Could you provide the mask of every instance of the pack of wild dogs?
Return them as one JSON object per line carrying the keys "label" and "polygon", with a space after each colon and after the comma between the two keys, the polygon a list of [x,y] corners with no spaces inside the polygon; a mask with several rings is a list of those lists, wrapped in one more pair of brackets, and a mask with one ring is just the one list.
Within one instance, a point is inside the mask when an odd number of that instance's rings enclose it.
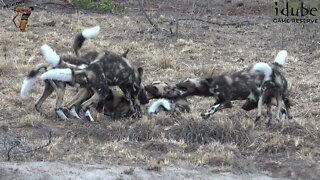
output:
{"label": "pack of wild dogs", "polygon": [[[39,64],[33,68],[24,80],[21,90],[21,95],[22,99],[27,99],[31,90],[39,79],[44,82],[44,90],[40,98],[35,104],[35,108],[39,113],[44,102],[54,91],[56,94],[56,100],[55,111],[58,117],[63,120],[67,120],[71,117],[80,119],[82,117],[90,121],[95,121],[90,111],[94,109],[99,113],[115,118],[128,117],[139,118],[146,113],[150,115],[155,114],[160,110],[164,110],[176,115],[183,113],[190,113],[191,111],[187,98],[194,96],[214,97],[216,103],[201,115],[204,119],[208,119],[213,114],[226,108],[232,108],[232,101],[240,100],[245,101],[241,108],[246,111],[257,109],[257,115],[254,122],[258,122],[262,115],[262,107],[266,106],[266,114],[265,123],[270,126],[272,119],[271,105],[277,106],[276,120],[292,119],[290,112],[290,105],[287,82],[284,71],[284,65],[288,55],[286,50],[279,51],[271,65],[263,62],[259,62],[244,69],[238,72],[226,73],[218,76],[210,77],[201,77],[175,83],[157,81],[147,85],[143,84],[143,68],[134,66],[128,58],[128,54],[129,50],[120,54],[106,50],[101,51],[97,50],[93,50],[82,55],[80,50],[86,40],[96,37],[100,32],[100,27],[96,26],[85,29],[80,33],[76,35],[73,46],[76,55],[61,56],[56,53],[51,47],[45,44],[41,46],[41,52],[46,62]],[[63,103],[65,93],[67,85],[76,89],[76,94],[72,97],[71,102]],[[143,105],[148,106],[147,112],[143,112]],[[153,103],[148,102],[154,99]]]}

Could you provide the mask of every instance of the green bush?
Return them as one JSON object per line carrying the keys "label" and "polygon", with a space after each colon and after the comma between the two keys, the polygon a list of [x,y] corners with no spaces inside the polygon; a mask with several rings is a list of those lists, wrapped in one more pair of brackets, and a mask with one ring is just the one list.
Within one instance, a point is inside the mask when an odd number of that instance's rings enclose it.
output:
{"label": "green bush", "polygon": [[75,7],[81,8],[92,11],[105,12],[120,13],[124,11],[124,7],[122,7],[114,2],[113,0],[78,0],[74,0],[73,3]]}

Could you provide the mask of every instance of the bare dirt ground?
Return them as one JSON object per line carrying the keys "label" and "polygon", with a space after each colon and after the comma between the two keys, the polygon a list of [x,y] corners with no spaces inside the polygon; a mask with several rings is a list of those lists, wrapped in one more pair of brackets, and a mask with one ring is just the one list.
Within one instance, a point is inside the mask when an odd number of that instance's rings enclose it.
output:
{"label": "bare dirt ground", "polygon": [[[66,177],[95,178],[145,179],[166,177],[168,179],[188,178],[192,179],[225,178],[263,179],[274,178],[307,179],[318,179],[320,172],[320,132],[319,111],[320,100],[319,89],[320,79],[320,41],[319,24],[288,24],[272,22],[271,4],[264,1],[230,1],[199,1],[193,6],[192,1],[145,1],[146,12],[156,21],[171,20],[176,17],[185,18],[198,18],[212,22],[251,22],[242,26],[228,25],[217,25],[195,20],[179,21],[178,37],[166,32],[156,32],[140,11],[136,1],[118,1],[127,8],[123,14],[97,14],[68,8],[50,5],[49,10],[37,8],[30,18],[26,33],[21,33],[12,23],[13,12],[8,10],[0,10],[0,161],[0,178],[9,179],[13,178],[17,179],[34,174],[34,180],[49,176],[56,180],[60,177],[59,170],[63,171]],[[142,65],[145,70],[145,84],[158,80],[173,82],[178,82],[194,77],[220,74],[240,70],[260,61],[271,63],[279,50],[286,49],[290,54],[285,67],[287,78],[290,83],[290,97],[292,101],[292,111],[295,123],[275,122],[269,129],[263,122],[255,127],[253,123],[256,111],[245,112],[240,108],[242,102],[233,102],[234,107],[217,113],[208,120],[201,119],[200,113],[206,110],[213,102],[214,98],[189,97],[192,113],[177,117],[173,117],[163,112],[151,117],[146,115],[141,119],[125,119],[115,120],[99,115],[94,123],[72,119],[66,122],[60,121],[54,114],[55,96],[50,97],[44,104],[41,113],[35,112],[34,103],[43,91],[43,83],[39,81],[27,101],[21,100],[19,93],[24,78],[35,65],[45,61],[40,54],[40,47],[44,42],[51,46],[60,54],[73,54],[71,46],[75,35],[85,28],[100,24],[102,31],[97,38],[87,41],[83,48],[84,52],[93,48],[106,49],[121,53],[130,48],[129,58],[137,65]],[[175,30],[175,24],[159,23],[160,28]],[[69,87],[65,101],[70,100],[75,91]],[[35,149],[48,143],[49,131],[52,131],[52,141],[47,147]],[[46,26],[51,21],[55,22],[55,26]],[[130,167],[136,168],[132,174]]]}

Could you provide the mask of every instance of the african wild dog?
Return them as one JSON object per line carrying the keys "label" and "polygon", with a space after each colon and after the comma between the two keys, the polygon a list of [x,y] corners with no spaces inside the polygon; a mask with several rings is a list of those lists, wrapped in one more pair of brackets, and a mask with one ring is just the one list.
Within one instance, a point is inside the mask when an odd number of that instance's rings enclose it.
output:
{"label": "african wild dog", "polygon": [[[132,116],[134,112],[132,111],[130,107],[130,103],[125,97],[122,91],[116,86],[112,86],[108,89],[108,96],[97,104],[94,107],[98,113],[101,113],[112,118],[113,119],[115,119]],[[75,97],[77,97],[75,101],[72,101],[67,104],[66,107],[69,112],[70,115],[76,118],[80,119],[79,115],[78,114],[79,108],[82,102],[89,99],[92,95],[92,93],[85,88],[81,88],[78,93]],[[141,93],[139,93],[138,98],[142,105],[146,104],[147,102],[142,99]],[[85,114],[87,119],[90,121],[94,121],[94,120],[90,113],[89,114]]]}
{"label": "african wild dog", "polygon": [[192,79],[176,84],[179,89],[180,90],[185,92],[180,96],[185,97],[193,95],[204,96],[214,96],[216,99],[216,101],[212,107],[207,110],[207,112],[201,114],[203,118],[207,119],[216,112],[225,108],[231,108],[232,106],[231,101],[236,100],[247,100],[247,104],[246,102],[241,108],[247,111],[251,110],[256,107],[260,93],[260,89],[259,88],[264,80],[264,78],[271,74],[271,68],[268,64],[264,63],[258,63],[244,70],[229,74],[226,74],[214,77]]}
{"label": "african wild dog", "polygon": [[188,112],[189,114],[190,110],[189,104],[186,99],[187,98],[181,98],[181,93],[175,85],[166,82],[156,81],[149,85],[145,86],[145,89],[149,100],[152,99],[159,99],[153,103],[148,109],[148,114],[153,114],[157,112],[159,108],[159,107],[163,107],[166,110],[178,115],[182,112]]}
{"label": "african wild dog", "polygon": [[290,104],[289,100],[287,80],[286,80],[283,67],[287,58],[288,54],[286,50],[281,50],[277,55],[273,64],[272,65],[272,73],[268,79],[262,84],[261,93],[258,104],[258,113],[255,122],[256,122],[260,119],[262,110],[262,105],[265,104],[267,105],[267,116],[266,123],[269,127],[271,124],[272,116],[271,109],[272,101],[274,98],[276,99],[277,111],[276,119],[279,120],[281,119],[281,111],[283,107],[283,103],[284,104],[284,108],[286,112],[286,115],[289,120],[289,122],[292,118],[290,111]]}
{"label": "african wild dog", "polygon": [[[66,120],[67,118],[62,109],[62,104],[64,96],[66,85],[75,86],[74,82],[69,82],[67,83],[62,81],[48,80],[44,80],[45,86],[44,90],[40,99],[36,102],[35,107],[38,112],[40,111],[41,107],[44,102],[54,91],[57,93],[56,100],[56,108],[55,110],[57,114],[61,119]],[[55,64],[55,67],[53,67],[47,63],[41,63],[31,70],[27,77],[24,81],[21,90],[20,94],[22,99],[26,99],[30,91],[36,82],[37,80],[37,75],[41,73],[42,71],[46,71],[56,67],[61,68],[65,67],[64,64]],[[75,67],[80,68],[80,69],[86,67],[91,61],[95,60],[98,54],[97,52],[90,52],[81,57],[61,57],[63,61],[67,62]],[[77,35],[74,41],[74,49],[77,55],[79,54],[78,52],[81,47],[86,39],[93,38],[99,34],[100,28],[101,27],[97,26],[92,28],[87,28]],[[61,58],[52,53],[48,53],[46,47],[41,49],[43,54],[46,56],[53,56],[53,58]]]}
{"label": "african wild dog", "polygon": [[[127,58],[109,51],[105,50],[104,52],[100,52],[96,60],[91,63],[85,68],[80,70],[75,68],[71,65],[63,61],[59,58],[52,59],[51,56],[47,56],[46,60],[52,64],[65,64],[70,68],[59,69],[55,69],[48,71],[41,76],[42,79],[51,79],[69,82],[70,81],[80,84],[81,87],[92,90],[93,94],[90,98],[81,104],[81,108],[86,114],[90,113],[89,109],[91,105],[96,104],[108,96],[108,90],[110,86],[119,86],[126,98],[130,103],[130,107],[133,112],[134,117],[141,117],[141,110],[140,103],[145,103],[148,101],[144,89],[142,82],[143,68],[141,67],[135,69],[131,64]],[[140,102],[137,97],[140,94],[142,101],[147,101],[145,102]],[[73,100],[81,99],[81,97],[75,96]]]}

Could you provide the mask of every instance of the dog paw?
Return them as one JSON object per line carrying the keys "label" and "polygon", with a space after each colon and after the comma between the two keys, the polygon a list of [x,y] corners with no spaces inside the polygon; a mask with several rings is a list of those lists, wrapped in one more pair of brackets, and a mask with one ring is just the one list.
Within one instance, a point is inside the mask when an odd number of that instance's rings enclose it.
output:
{"label": "dog paw", "polygon": [[89,109],[85,111],[85,115],[84,113],[86,119],[91,122],[94,122],[94,120],[89,110]]}
{"label": "dog paw", "polygon": [[267,117],[265,121],[266,126],[268,127],[272,126],[271,125],[272,118],[268,117]]}
{"label": "dog paw", "polygon": [[255,123],[257,123],[260,119],[261,116],[257,116],[255,120]]}
{"label": "dog paw", "polygon": [[73,105],[71,109],[69,109],[69,111],[70,115],[78,119],[81,119],[76,110],[76,107],[74,106]]}
{"label": "dog paw", "polygon": [[59,109],[57,109],[56,112],[59,118],[65,121],[68,120],[67,116],[66,116],[61,108]]}
{"label": "dog paw", "polygon": [[206,113],[201,113],[202,120],[203,119],[209,119],[210,115]]}
{"label": "dog paw", "polygon": [[36,104],[35,107],[35,108],[37,112],[40,112],[40,106],[39,108]]}
{"label": "dog paw", "polygon": [[[141,118],[142,116],[141,112],[135,112],[134,114],[133,112],[132,118]],[[150,114],[151,115],[154,113]]]}
{"label": "dog paw", "polygon": [[295,121],[291,115],[290,117],[288,117],[289,124],[290,123],[294,123]]}

